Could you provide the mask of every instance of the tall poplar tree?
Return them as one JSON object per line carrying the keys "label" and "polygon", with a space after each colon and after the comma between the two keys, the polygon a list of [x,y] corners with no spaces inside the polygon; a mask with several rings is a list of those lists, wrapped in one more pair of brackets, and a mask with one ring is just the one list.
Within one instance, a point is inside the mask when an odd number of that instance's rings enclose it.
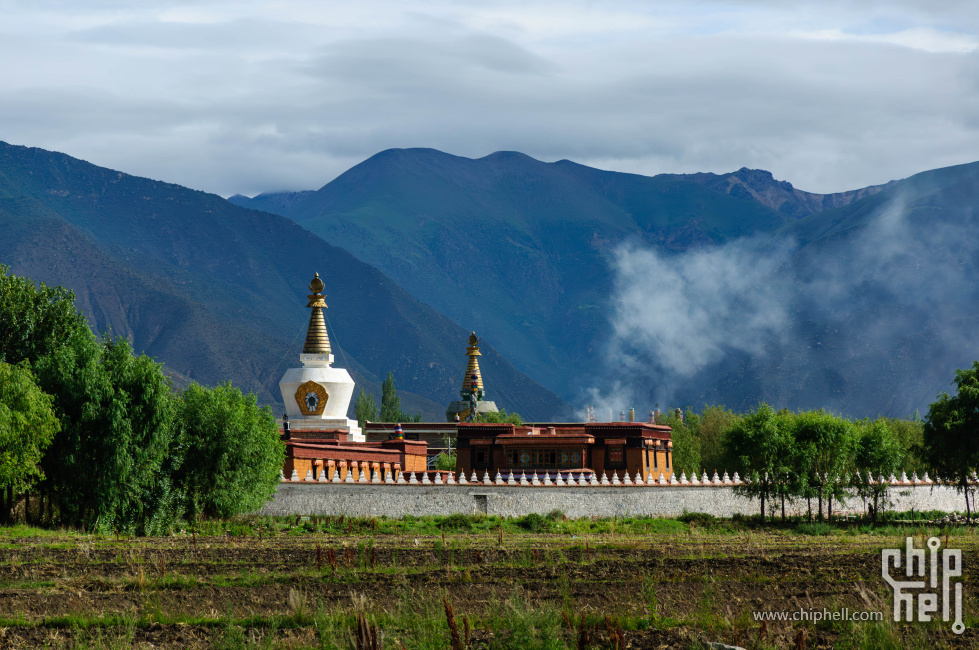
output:
{"label": "tall poplar tree", "polygon": [[60,425],[53,411],[53,397],[42,392],[25,361],[15,366],[0,361],[0,504],[0,521],[9,522],[12,504],[23,491],[31,488],[36,480],[43,477],[39,464],[43,453],[50,444]]}
{"label": "tall poplar tree", "polygon": [[953,486],[965,495],[967,515],[971,519],[974,503],[969,502],[976,489],[976,484],[971,482],[971,475],[979,469],[979,361],[975,361],[971,369],[955,371],[956,396],[941,394],[936,402],[931,404],[924,424],[923,437],[924,454],[937,479],[945,484]]}
{"label": "tall poplar tree", "polygon": [[792,435],[786,417],[777,413],[767,404],[762,404],[756,411],[735,422],[725,435],[725,446],[729,457],[737,460],[743,469],[742,483],[735,488],[738,493],[759,498],[762,518],[766,516],[766,505],[772,498],[786,493],[794,467]]}
{"label": "tall poplar tree", "polygon": [[211,389],[193,384],[182,393],[178,409],[178,432],[171,461],[176,465],[173,472],[175,486],[182,496],[184,511],[193,520],[200,514],[216,517],[228,517],[258,509],[274,495],[279,482],[286,449],[280,438],[277,425],[269,407],[258,407],[254,393],[245,395],[228,382]]}
{"label": "tall poplar tree", "polygon": [[400,407],[400,398],[397,396],[392,372],[389,372],[382,385],[382,392],[381,405],[379,417],[379,422],[397,422],[402,414]]}
{"label": "tall poplar tree", "polygon": [[367,421],[375,421],[377,418],[377,408],[373,396],[361,388],[355,405],[355,415],[359,425],[362,429]]}

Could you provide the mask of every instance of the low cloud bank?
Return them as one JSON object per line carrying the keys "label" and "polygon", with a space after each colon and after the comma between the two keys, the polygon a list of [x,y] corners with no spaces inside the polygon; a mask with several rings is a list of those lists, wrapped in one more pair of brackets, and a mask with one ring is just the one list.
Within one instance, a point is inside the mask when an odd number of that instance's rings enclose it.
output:
{"label": "low cloud bank", "polygon": [[790,237],[754,237],[672,255],[634,242],[620,246],[611,257],[616,280],[610,315],[611,337],[606,356],[605,379],[584,394],[600,419],[635,406],[640,419],[658,402],[663,408],[716,403],[747,410],[762,401],[795,409],[825,407],[856,417],[884,415],[907,416],[916,408],[923,414],[940,391],[947,390],[956,368],[967,367],[979,354],[979,342],[974,334],[974,304],[979,295],[979,246],[975,239],[975,211],[968,207],[943,210],[923,198],[913,202],[900,197],[883,206],[864,223],[845,231],[822,233],[809,244]]}

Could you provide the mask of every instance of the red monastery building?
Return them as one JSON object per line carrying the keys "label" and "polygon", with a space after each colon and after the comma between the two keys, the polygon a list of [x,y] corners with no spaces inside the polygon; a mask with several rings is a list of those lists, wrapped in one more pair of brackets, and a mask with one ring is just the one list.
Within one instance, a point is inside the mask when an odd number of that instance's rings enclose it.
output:
{"label": "red monastery building", "polygon": [[510,475],[571,475],[578,478],[592,474],[634,478],[638,473],[644,481],[662,476],[669,481],[673,473],[671,430],[668,426],[638,422],[614,422],[610,423],[557,423],[517,425],[464,423],[458,427],[457,470],[470,475],[474,470],[479,475],[489,472],[494,476],[498,471],[505,479]]}
{"label": "red monastery building", "polygon": [[346,418],[355,384],[345,369],[331,367],[334,361],[322,311],[326,308],[323,283],[317,273],[309,286],[308,306],[312,310],[299,368],[288,369],[279,384],[286,411],[280,429],[287,450],[283,473],[289,480],[346,481],[397,480],[399,474],[427,472],[428,447],[455,446],[457,472],[507,478],[533,475],[580,479],[594,475],[618,481],[639,478],[644,482],[669,479],[673,476],[671,428],[651,422],[530,423],[525,425],[478,423],[478,416],[497,411],[495,404],[485,401],[481,372],[478,365],[479,345],[474,332],[469,338],[466,373],[460,393],[464,400],[453,402],[447,410],[448,423],[366,423],[363,433],[356,421]]}

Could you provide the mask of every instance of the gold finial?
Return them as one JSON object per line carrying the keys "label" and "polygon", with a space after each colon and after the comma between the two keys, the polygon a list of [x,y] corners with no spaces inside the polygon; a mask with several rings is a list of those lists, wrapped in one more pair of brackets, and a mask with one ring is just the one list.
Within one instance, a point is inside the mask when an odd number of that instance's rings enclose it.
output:
{"label": "gold finial", "polygon": [[322,292],[325,287],[325,285],[319,276],[318,271],[314,276],[313,280],[309,284],[309,289],[314,293],[318,293]]}
{"label": "gold finial", "polygon": [[329,354],[331,349],[322,309],[327,307],[324,298],[326,297],[320,293],[325,287],[317,272],[308,287],[313,293],[307,296],[309,300],[307,306],[312,309],[306,338],[303,349],[303,354]]}
{"label": "gold finial", "polygon": [[319,307],[324,308],[328,306],[325,303],[325,296],[320,293],[326,286],[320,278],[317,272],[309,284],[309,290],[313,292],[312,295],[307,296],[309,300],[307,307]]}
{"label": "gold finial", "polygon": [[475,332],[472,332],[468,340],[469,344],[466,354],[469,356],[481,356],[481,353],[479,351],[479,342]]}

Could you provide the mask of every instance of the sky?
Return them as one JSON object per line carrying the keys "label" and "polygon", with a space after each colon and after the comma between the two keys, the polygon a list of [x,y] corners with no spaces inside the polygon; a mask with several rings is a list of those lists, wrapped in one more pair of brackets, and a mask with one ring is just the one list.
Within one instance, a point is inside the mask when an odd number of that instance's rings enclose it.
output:
{"label": "sky", "polygon": [[979,8],[972,1],[821,1],[649,0],[642,2],[495,2],[238,1],[230,2],[0,0],[0,141],[64,152],[95,164],[224,195],[317,188],[376,152],[395,147],[429,147],[475,159],[499,150],[517,150],[544,161],[567,159],[600,168],[641,174],[733,171],[741,167],[762,168],[808,192],[835,192],[881,183],[925,170],[979,159]]}

